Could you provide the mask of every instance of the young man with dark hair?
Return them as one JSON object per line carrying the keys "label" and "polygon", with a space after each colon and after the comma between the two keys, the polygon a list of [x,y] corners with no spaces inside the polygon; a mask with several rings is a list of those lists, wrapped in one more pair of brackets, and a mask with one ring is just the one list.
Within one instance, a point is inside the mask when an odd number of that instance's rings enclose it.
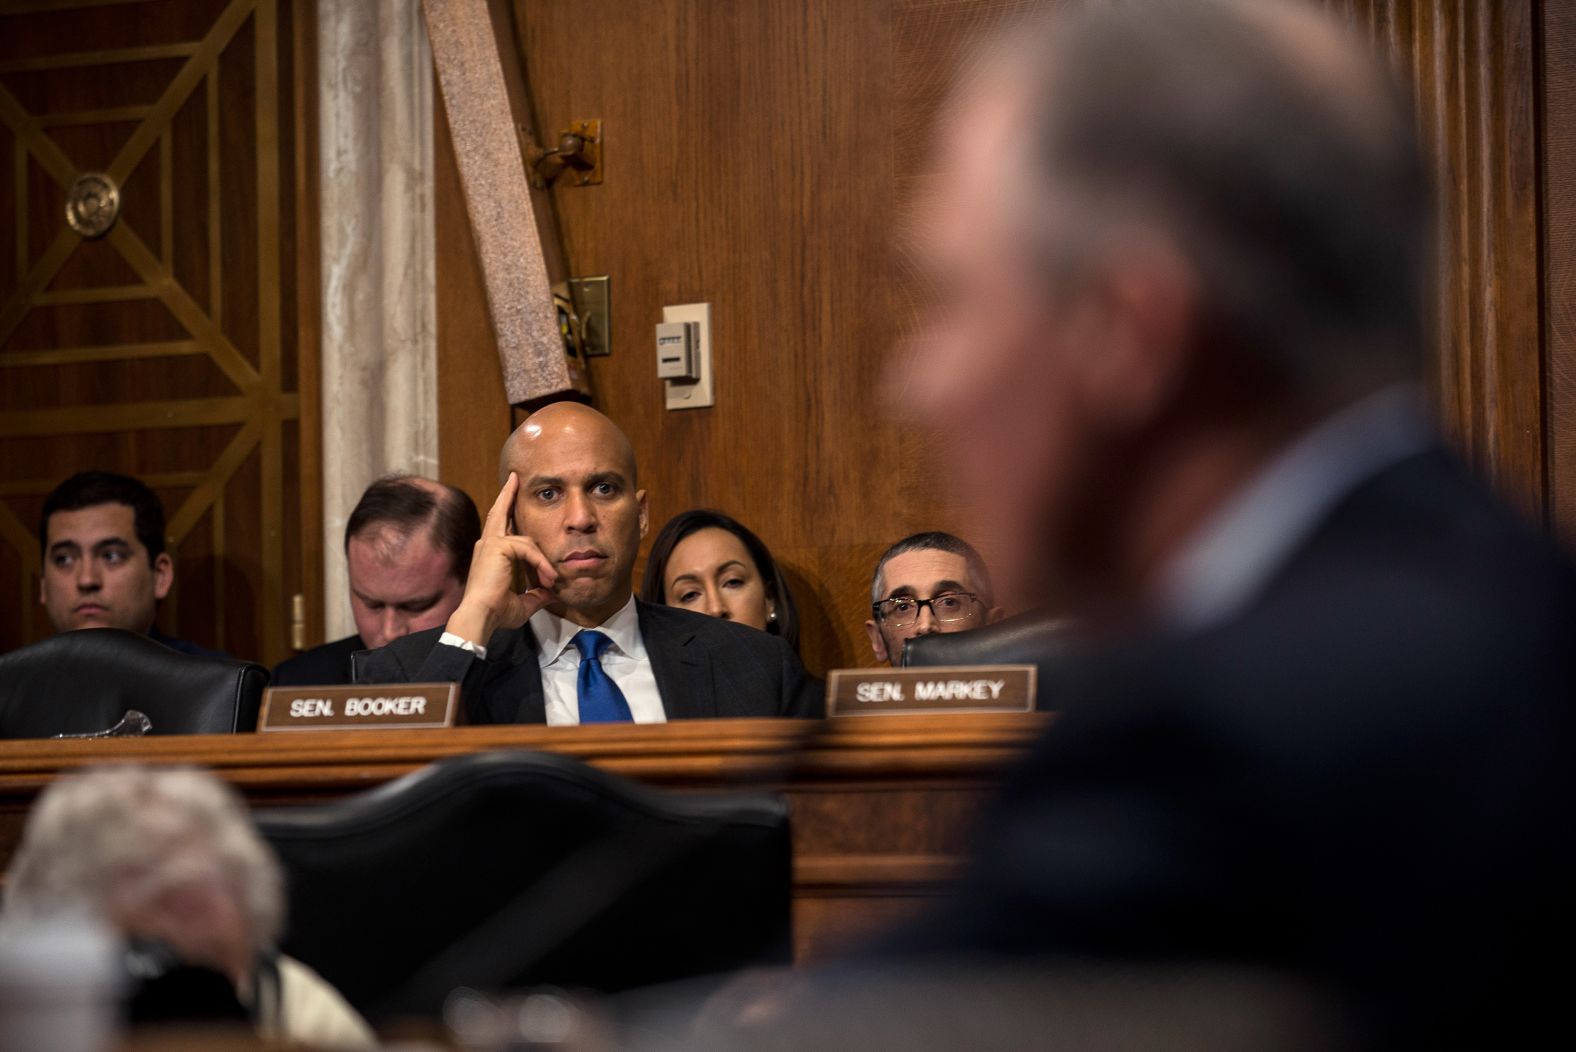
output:
{"label": "young man with dark hair", "polygon": [[978,551],[960,537],[941,531],[928,531],[909,536],[891,546],[877,563],[872,582],[872,617],[864,623],[876,660],[893,665],[900,664],[907,641],[926,634],[960,632],[1000,621],[1003,611],[996,606],[988,569]]}
{"label": "young man with dark hair", "polygon": [[165,516],[161,501],[141,480],[105,471],[87,471],[69,477],[47,496],[41,515],[39,533],[43,557],[39,597],[56,632],[108,627],[146,634],[168,647],[188,654],[213,655],[217,653],[162,633],[154,623],[157,602],[166,596],[174,583],[174,563],[165,549]]}
{"label": "young man with dark hair", "polygon": [[381,478],[368,487],[347,521],[345,539],[351,606],[358,633],[320,646],[285,661],[274,670],[273,685],[314,685],[350,683],[350,655],[359,650],[379,648],[409,633],[444,624],[461,600],[475,544],[480,536],[480,519],[474,503],[463,491],[426,478],[401,475]]}

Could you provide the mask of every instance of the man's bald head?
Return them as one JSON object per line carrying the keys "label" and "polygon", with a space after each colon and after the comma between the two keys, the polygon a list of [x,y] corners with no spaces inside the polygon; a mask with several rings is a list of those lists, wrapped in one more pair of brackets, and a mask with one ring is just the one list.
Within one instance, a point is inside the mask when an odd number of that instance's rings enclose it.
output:
{"label": "man's bald head", "polygon": [[533,458],[551,454],[566,443],[595,446],[622,465],[631,486],[638,483],[637,464],[633,446],[623,431],[608,417],[591,407],[576,402],[559,402],[548,405],[531,414],[506,440],[500,454],[500,482],[512,471],[526,479]]}
{"label": "man's bald head", "polygon": [[635,455],[629,439],[610,419],[586,405],[565,402],[552,404],[534,413],[510,436],[501,453],[500,465],[505,481],[512,471],[518,478],[511,528],[535,543],[559,576],[553,588],[558,613],[586,626],[599,625],[628,602],[632,594],[632,572],[639,544],[649,525],[645,493],[637,488]]}

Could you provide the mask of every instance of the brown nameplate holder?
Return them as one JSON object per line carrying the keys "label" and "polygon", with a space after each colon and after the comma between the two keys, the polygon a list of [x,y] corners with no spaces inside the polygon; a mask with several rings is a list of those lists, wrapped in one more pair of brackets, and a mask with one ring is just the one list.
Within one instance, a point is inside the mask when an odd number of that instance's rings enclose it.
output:
{"label": "brown nameplate holder", "polygon": [[327,730],[425,728],[453,727],[458,697],[458,683],[417,683],[377,685],[267,688],[264,694],[257,728],[259,732]]}
{"label": "brown nameplate holder", "polygon": [[891,714],[921,714],[971,712],[1028,712],[1034,709],[1038,669],[1032,665],[969,666],[896,668],[883,670],[831,670],[827,678],[828,715],[837,716]]}

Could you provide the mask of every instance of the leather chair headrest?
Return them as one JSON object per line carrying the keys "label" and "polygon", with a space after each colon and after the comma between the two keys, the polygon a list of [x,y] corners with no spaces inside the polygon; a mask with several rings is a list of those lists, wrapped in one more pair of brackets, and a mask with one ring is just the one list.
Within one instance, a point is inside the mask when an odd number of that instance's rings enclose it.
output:
{"label": "leather chair headrest", "polygon": [[151,722],[151,734],[231,733],[254,730],[268,671],[255,663],[179,653],[139,633],[105,628],[67,632],[0,657],[0,738],[36,738],[67,734],[94,734],[116,725],[130,709],[144,713]]}
{"label": "leather chair headrest", "polygon": [[1005,664],[1040,664],[1066,652],[1072,640],[1067,620],[1044,612],[1036,611],[1018,615],[982,628],[962,632],[926,635],[911,639],[905,644],[902,662],[904,666],[955,666]]}
{"label": "leather chair headrest", "polygon": [[649,788],[564,756],[508,751],[449,757],[364,794],[319,805],[258,811],[258,826],[284,864],[290,883],[290,927],[280,948],[318,971],[370,1019],[436,1014],[452,988],[511,989],[543,983],[610,992],[731,970],[762,960],[786,964],[790,948],[791,850],[787,803],[769,794],[676,793]]}

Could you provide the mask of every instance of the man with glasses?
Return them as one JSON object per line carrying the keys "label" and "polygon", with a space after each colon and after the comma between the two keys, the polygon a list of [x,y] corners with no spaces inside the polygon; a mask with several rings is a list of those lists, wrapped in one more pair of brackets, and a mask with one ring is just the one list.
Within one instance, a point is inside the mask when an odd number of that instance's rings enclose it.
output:
{"label": "man with glasses", "polygon": [[1001,620],[1002,610],[994,605],[994,595],[987,568],[978,552],[962,539],[939,530],[912,535],[891,546],[877,563],[872,584],[872,618],[864,623],[877,661],[900,665],[907,640],[932,633],[952,633],[980,627]]}

